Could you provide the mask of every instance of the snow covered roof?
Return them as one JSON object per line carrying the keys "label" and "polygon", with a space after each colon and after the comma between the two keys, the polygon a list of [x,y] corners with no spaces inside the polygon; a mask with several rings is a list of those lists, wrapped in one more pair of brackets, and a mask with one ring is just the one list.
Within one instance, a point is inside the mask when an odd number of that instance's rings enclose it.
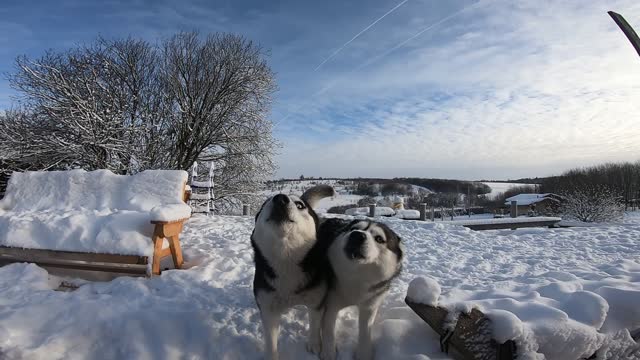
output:
{"label": "snow covered roof", "polygon": [[505,205],[510,205],[512,201],[516,201],[518,206],[525,205],[529,205],[549,199],[551,199],[548,197],[555,194],[550,193],[538,194],[525,193],[523,194],[519,194],[505,199]]}

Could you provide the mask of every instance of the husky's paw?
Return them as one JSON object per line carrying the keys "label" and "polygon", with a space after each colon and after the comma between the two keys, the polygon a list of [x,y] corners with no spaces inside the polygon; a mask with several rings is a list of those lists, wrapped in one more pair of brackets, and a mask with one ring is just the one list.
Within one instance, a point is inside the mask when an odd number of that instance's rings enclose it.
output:
{"label": "husky's paw", "polygon": [[310,353],[318,355],[321,355],[321,341],[319,340],[314,340],[312,339],[307,342],[306,346],[306,350]]}

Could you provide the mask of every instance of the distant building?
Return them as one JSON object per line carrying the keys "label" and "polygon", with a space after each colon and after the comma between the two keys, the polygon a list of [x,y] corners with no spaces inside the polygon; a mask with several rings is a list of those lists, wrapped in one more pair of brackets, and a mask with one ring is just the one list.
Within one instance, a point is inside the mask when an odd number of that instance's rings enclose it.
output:
{"label": "distant building", "polygon": [[511,201],[516,201],[518,215],[528,214],[533,211],[536,214],[552,214],[556,213],[562,200],[560,196],[550,193],[538,194],[524,193],[505,199],[505,204],[507,207],[511,206]]}

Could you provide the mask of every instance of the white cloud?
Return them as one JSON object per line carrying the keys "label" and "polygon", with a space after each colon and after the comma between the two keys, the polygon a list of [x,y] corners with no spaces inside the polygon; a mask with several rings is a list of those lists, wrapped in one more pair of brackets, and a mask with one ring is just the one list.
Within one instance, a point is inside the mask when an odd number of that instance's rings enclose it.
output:
{"label": "white cloud", "polygon": [[[617,10],[639,29],[640,5],[634,1],[561,1],[519,2],[483,0],[483,4],[408,44],[406,48],[360,71],[325,79],[318,89],[332,84],[326,92],[290,107],[295,110],[281,129],[285,147],[279,161],[281,176],[293,176],[300,173],[324,176],[432,176],[436,177],[489,178],[547,175],[572,167],[607,161],[640,159],[640,60],[624,36],[605,12],[611,9]],[[371,36],[380,37],[383,29]]]}

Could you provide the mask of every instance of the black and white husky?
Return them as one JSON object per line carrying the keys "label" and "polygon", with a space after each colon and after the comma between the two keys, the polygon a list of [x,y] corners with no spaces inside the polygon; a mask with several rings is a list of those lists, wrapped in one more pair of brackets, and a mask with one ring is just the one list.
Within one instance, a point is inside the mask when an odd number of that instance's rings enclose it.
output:
{"label": "black and white husky", "polygon": [[322,315],[321,304],[326,292],[326,283],[316,267],[303,267],[302,263],[306,256],[307,262],[314,263],[307,255],[316,242],[319,219],[312,207],[321,199],[335,195],[334,189],[326,185],[319,185],[308,190],[301,196],[278,194],[265,201],[256,217],[255,227],[251,237],[251,241],[254,252],[255,269],[254,284],[254,295],[261,314],[265,343],[266,359],[278,359],[277,341],[280,329],[280,318],[284,312],[297,305],[306,305],[309,310],[310,334],[307,347],[310,352],[319,353],[321,344],[320,323]]}
{"label": "black and white husky", "polygon": [[361,360],[373,359],[372,328],[379,307],[394,278],[401,274],[403,251],[400,237],[384,224],[366,220],[355,220],[350,222],[339,219],[327,219],[320,227],[318,233],[318,241],[307,258],[307,263],[315,262],[315,266],[322,267],[322,258],[319,254],[325,253],[330,269],[321,271],[326,275],[327,291],[323,304],[324,314],[320,331],[322,335],[321,356],[322,360],[332,360],[336,358],[335,329],[338,312],[345,307],[356,305],[359,310],[359,332],[356,359]]}

